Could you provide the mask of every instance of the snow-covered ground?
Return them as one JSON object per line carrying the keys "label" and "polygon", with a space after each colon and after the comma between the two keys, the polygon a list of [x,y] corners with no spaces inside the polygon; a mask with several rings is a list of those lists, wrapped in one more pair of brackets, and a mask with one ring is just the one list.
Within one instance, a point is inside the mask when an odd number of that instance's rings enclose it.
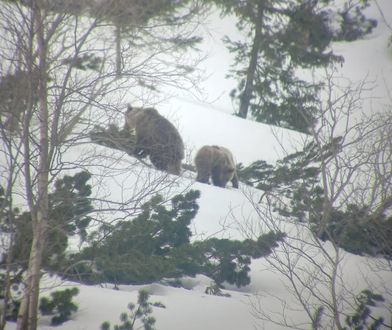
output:
{"label": "snow-covered ground", "polygon": [[[57,278],[44,277],[43,285],[44,289],[42,295],[46,295],[48,291],[77,286],[81,290],[75,300],[80,308],[71,319],[56,329],[85,330],[98,329],[104,320],[115,324],[119,323],[119,315],[126,310],[129,302],[136,303],[139,288],[147,289],[151,295],[151,301],[160,301],[166,308],[153,307],[153,316],[157,319],[156,328],[160,330],[186,329],[191,330],[210,329],[219,330],[282,329],[283,327],[257,318],[254,313],[257,308],[277,318],[284,316],[295,325],[308,321],[305,312],[294,300],[287,286],[287,279],[277,273],[265,259],[258,259],[251,264],[251,284],[242,288],[227,286],[225,291],[230,297],[213,296],[205,293],[206,288],[212,281],[204,276],[183,279],[184,289],[158,284],[135,286],[120,286],[118,291],[109,284],[102,286],[90,286],[61,281]],[[247,164],[260,159],[273,162],[303,143],[304,136],[297,133],[241,119],[230,115],[233,111],[228,94],[231,86],[225,81],[219,81],[216,74],[202,87],[213,92],[219,99],[211,107],[196,100],[186,100],[181,96],[163,104],[159,111],[177,125],[186,145],[190,160],[199,147],[206,144],[226,145],[233,153],[237,162]],[[222,188],[195,183],[191,174],[185,173],[183,178],[175,184],[178,190],[190,187],[201,191],[199,212],[192,223],[192,229],[198,239],[213,236],[240,239],[264,229],[253,226],[261,221],[251,201],[258,200],[261,194],[242,185],[239,190]],[[379,25],[373,34],[362,40],[347,44],[337,44],[333,48],[346,59],[340,73],[354,81],[367,77],[377,82],[372,94],[378,98],[371,103],[376,108],[388,102],[388,92],[392,87],[392,48],[387,48],[388,40],[392,33],[381,17],[375,5],[368,12],[379,20]],[[385,286],[392,291],[392,273],[376,271],[374,259],[343,253],[341,267],[342,279],[353,295],[372,284],[378,293],[384,294]],[[124,171],[116,177],[107,177],[102,183],[102,194],[109,192],[112,200],[124,201],[127,197],[126,189],[133,189],[136,183],[134,175]],[[210,61],[215,68],[215,72],[226,72],[229,61],[224,60],[226,55],[212,53]],[[392,26],[392,0],[377,0],[388,23]],[[116,166],[126,168],[133,160],[128,156],[116,151],[118,156]],[[281,223],[285,230],[308,238],[307,233],[289,223]],[[49,319],[43,316],[39,322],[39,329],[49,329]],[[323,247],[330,252],[334,251],[328,242]],[[14,329],[15,325],[9,322],[5,329]],[[317,252],[308,246],[310,254]],[[390,315],[386,314],[386,319],[390,324]],[[158,177],[160,173],[148,170]],[[380,308],[379,313],[386,312]],[[104,171],[103,167],[96,171]],[[139,165],[138,170],[144,171]]]}

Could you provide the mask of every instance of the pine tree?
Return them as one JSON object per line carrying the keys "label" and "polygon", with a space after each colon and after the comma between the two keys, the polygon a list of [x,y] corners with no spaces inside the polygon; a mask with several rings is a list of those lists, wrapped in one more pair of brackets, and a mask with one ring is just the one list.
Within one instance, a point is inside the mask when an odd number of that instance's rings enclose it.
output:
{"label": "pine tree", "polygon": [[78,307],[72,300],[74,296],[78,295],[79,291],[78,287],[74,287],[74,288],[57,291],[55,291],[50,294],[51,298],[43,297],[40,300],[39,311],[44,315],[53,315],[51,319],[51,324],[55,326],[59,325],[69,320],[71,315],[77,311]]}
{"label": "pine tree", "polygon": [[382,295],[376,294],[369,290],[364,290],[357,296],[356,300],[357,304],[356,308],[355,313],[346,317],[346,323],[348,326],[348,328],[345,327],[344,330],[352,329],[359,330],[371,329],[372,330],[382,329],[387,326],[384,322],[383,317],[374,317],[370,308],[376,306],[378,302],[384,302],[384,299]]}
{"label": "pine tree", "polygon": [[238,87],[231,92],[232,99],[239,101],[239,109],[237,115],[243,118],[247,118],[250,111],[256,121],[288,128],[307,133],[317,120],[318,106],[318,98],[317,93],[323,85],[308,82],[298,76],[298,70],[322,67],[344,61],[342,57],[334,54],[329,48],[332,40],[354,40],[372,31],[376,24],[376,20],[366,19],[362,12],[367,2],[363,6],[346,4],[343,11],[335,13],[343,19],[339,31],[335,32],[330,27],[330,20],[331,14],[326,8],[328,4],[332,4],[335,0],[316,0],[312,1],[292,0],[288,1],[284,0],[273,1],[263,0],[232,1],[212,0],[221,9],[223,14],[233,14],[237,19],[237,28],[246,34],[247,41],[232,40],[228,37],[224,38],[228,49],[235,56],[230,75],[238,80]]}
{"label": "pine tree", "polygon": [[[117,284],[151,283],[164,277],[175,277],[181,273],[176,266],[175,250],[189,243],[191,232],[189,226],[198,209],[196,200],[200,195],[199,191],[192,190],[183,195],[178,195],[172,198],[169,205],[163,203],[163,196],[157,195],[143,205],[141,214],[133,219],[121,221],[113,226],[102,226],[100,235],[96,234],[97,238],[92,242],[90,247],[85,248],[80,254],[76,254],[69,262],[74,263],[80,260],[90,260],[100,274],[100,278],[96,279],[91,271],[84,277],[85,281],[108,281]],[[85,263],[74,269],[76,274],[85,273]]]}
{"label": "pine tree", "polygon": [[[149,302],[149,293],[144,290],[140,290],[138,295],[138,299],[137,306],[135,304],[131,303],[128,304],[128,314],[124,312],[120,314],[120,319],[122,323],[118,325],[114,325],[113,330],[131,330],[142,329],[141,327],[136,327],[138,319],[143,325],[143,330],[153,330],[156,328],[154,326],[156,321],[154,317],[151,316],[152,312],[151,305],[160,307],[164,307],[164,305],[160,303],[153,303]],[[110,330],[111,326],[109,322],[105,321],[101,326],[101,330]]]}
{"label": "pine tree", "polygon": [[370,212],[367,205],[346,204],[344,209],[331,208],[330,220],[322,230],[320,225],[323,209],[324,191],[321,186],[320,177],[320,160],[329,158],[341,145],[341,138],[335,138],[331,143],[324,146],[320,150],[313,141],[305,146],[303,150],[289,155],[280,160],[273,166],[264,161],[255,161],[247,167],[239,165],[237,173],[241,181],[265,192],[281,196],[280,200],[273,203],[273,209],[281,215],[295,219],[300,222],[310,221],[311,227],[320,239],[333,241],[336,245],[352,253],[362,255],[366,254],[374,256],[381,256],[388,259],[392,258],[392,245],[388,237],[392,236],[392,217],[387,216],[390,208],[389,199],[375,212]]}
{"label": "pine tree", "polygon": [[[47,246],[44,253],[44,262],[43,266],[48,269],[56,269],[61,268],[65,258],[64,253],[68,245],[68,237],[77,235],[83,240],[87,237],[86,229],[92,218],[87,214],[93,209],[89,197],[91,193],[91,186],[87,183],[91,176],[89,173],[84,171],[71,176],[67,175],[55,182],[55,188],[53,192],[49,194],[49,226],[48,231]],[[12,257],[13,264],[17,265],[17,269],[26,269],[29,252],[31,248],[32,240],[31,233],[32,229],[30,212],[24,212],[15,216],[14,223],[6,228],[7,232],[14,233],[15,241],[10,252]]]}
{"label": "pine tree", "polygon": [[105,225],[101,230],[101,235],[97,234],[89,247],[74,255],[68,261],[72,270],[76,279],[88,283],[110,282],[116,284],[136,284],[149,283],[166,278],[176,278],[186,275],[193,276],[197,274],[204,274],[214,280],[219,286],[226,281],[239,287],[250,283],[249,271],[252,258],[259,258],[269,255],[278,244],[285,237],[284,233],[269,233],[262,235],[256,240],[247,239],[243,241],[213,238],[203,241],[190,242],[191,232],[189,227],[198,210],[196,200],[199,196],[199,192],[191,190],[185,194],[176,195],[167,206],[160,195],[154,197],[142,206],[143,211],[140,215],[133,219],[122,221],[112,226]]}
{"label": "pine tree", "polygon": [[201,273],[212,278],[219,287],[225,282],[236,285],[238,287],[244,286],[249,284],[251,280],[249,276],[250,266],[252,258],[258,258],[265,257],[271,253],[273,249],[277,247],[279,242],[284,239],[285,234],[281,232],[271,232],[262,235],[256,240],[247,239],[242,241],[234,240],[213,238],[203,241],[194,243],[193,247],[197,257],[192,259],[189,263],[197,265],[195,273]]}

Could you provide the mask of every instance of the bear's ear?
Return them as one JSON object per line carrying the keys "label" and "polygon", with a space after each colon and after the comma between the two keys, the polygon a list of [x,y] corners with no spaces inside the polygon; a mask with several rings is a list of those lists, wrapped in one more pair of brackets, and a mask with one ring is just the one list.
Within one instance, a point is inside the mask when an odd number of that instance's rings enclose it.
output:
{"label": "bear's ear", "polygon": [[133,109],[131,105],[129,103],[127,107],[127,112],[125,113],[128,113],[132,111]]}

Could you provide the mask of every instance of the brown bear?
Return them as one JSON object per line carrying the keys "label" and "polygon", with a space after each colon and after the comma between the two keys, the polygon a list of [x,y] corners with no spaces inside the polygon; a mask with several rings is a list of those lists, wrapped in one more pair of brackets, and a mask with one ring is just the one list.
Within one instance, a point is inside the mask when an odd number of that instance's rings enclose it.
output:
{"label": "brown bear", "polygon": [[133,154],[137,157],[142,158],[149,156],[151,162],[157,169],[165,171],[171,174],[179,175],[181,170],[181,162],[184,157],[184,145],[181,137],[175,126],[165,118],[159,114],[157,110],[153,108],[134,108],[129,105],[125,117],[125,124],[124,129],[130,130],[134,130],[135,138],[135,148]]}
{"label": "brown bear", "polygon": [[238,188],[238,180],[235,163],[231,152],[227,148],[220,146],[213,145],[211,146],[203,146],[197,153],[194,160],[197,171],[197,176],[196,180],[203,183],[209,183],[209,178],[212,177],[212,182],[215,186],[224,187],[226,186],[227,182],[231,181],[234,188]]}

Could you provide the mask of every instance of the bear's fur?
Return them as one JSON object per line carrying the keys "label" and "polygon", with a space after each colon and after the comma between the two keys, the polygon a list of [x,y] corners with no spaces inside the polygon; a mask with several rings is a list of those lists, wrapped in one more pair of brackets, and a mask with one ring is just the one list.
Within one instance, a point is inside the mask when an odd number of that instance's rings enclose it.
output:
{"label": "bear's fur", "polygon": [[165,118],[159,114],[157,110],[153,108],[133,108],[130,105],[125,115],[125,125],[124,129],[134,131],[135,137],[135,147],[134,154],[136,157],[143,158],[149,155],[151,163],[158,169],[172,174],[179,175],[181,171],[181,162],[184,157],[184,145],[181,137],[174,125]]}
{"label": "bear's fur", "polygon": [[238,179],[234,159],[232,153],[227,148],[220,146],[213,145],[211,146],[203,146],[197,153],[194,160],[197,171],[197,176],[196,180],[203,183],[209,183],[210,176],[212,178],[212,182],[215,186],[224,187],[226,186],[227,182],[231,181],[234,188],[238,188]]}

